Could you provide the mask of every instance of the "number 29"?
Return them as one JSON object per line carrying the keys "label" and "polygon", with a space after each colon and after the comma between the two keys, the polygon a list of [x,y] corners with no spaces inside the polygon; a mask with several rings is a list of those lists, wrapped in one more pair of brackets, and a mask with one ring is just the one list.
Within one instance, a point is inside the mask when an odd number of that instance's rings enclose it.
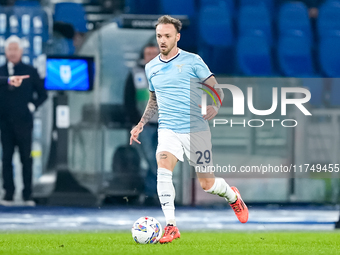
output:
{"label": "number 29", "polygon": [[[206,162],[205,163],[210,163],[211,159],[211,155],[210,150],[205,150],[204,152],[198,151],[196,151],[196,156],[197,154],[199,155],[197,160],[196,164],[205,164],[203,163]],[[200,161],[203,160],[205,161],[203,162],[204,161]],[[203,158],[205,159],[202,159]]]}

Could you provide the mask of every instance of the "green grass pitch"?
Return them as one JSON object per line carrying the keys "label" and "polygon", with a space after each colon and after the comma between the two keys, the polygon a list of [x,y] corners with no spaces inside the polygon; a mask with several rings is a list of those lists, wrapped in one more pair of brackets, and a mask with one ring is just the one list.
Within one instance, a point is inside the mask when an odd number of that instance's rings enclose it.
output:
{"label": "green grass pitch", "polygon": [[125,254],[147,254],[145,255],[157,254],[161,255],[170,254],[174,255],[181,254],[189,255],[208,254],[216,255],[221,254],[241,254],[245,255],[256,254],[283,254],[287,255],[296,254],[306,254],[310,255],[319,254],[340,254],[340,232],[268,232],[264,233],[260,232],[230,232],[226,233],[218,232],[185,232],[181,233],[181,238],[176,240],[172,243],[168,244],[141,245],[134,243],[130,233],[59,233],[55,234],[41,233],[0,233],[0,254],[63,254],[67,255],[90,254],[88,255]]}

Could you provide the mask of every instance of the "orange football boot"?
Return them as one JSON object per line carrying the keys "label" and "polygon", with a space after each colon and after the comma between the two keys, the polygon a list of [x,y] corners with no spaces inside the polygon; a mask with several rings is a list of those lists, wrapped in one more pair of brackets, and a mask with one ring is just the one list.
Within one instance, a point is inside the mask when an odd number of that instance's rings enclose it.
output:
{"label": "orange football boot", "polygon": [[246,205],[242,199],[240,194],[237,188],[235,187],[231,187],[231,188],[237,195],[237,200],[233,203],[230,204],[230,205],[234,211],[238,219],[241,223],[246,223],[248,220],[249,214],[248,209]]}
{"label": "orange football boot", "polygon": [[177,227],[172,225],[167,225],[164,230],[164,234],[162,238],[161,238],[159,242],[162,244],[165,243],[169,243],[173,241],[175,239],[180,238],[180,233]]}

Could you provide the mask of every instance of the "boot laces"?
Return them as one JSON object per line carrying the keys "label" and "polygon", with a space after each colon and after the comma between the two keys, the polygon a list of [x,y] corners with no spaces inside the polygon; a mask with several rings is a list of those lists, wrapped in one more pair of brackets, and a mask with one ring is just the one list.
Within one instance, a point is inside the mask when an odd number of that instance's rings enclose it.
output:
{"label": "boot laces", "polygon": [[173,226],[166,226],[164,235],[169,235],[172,230]]}
{"label": "boot laces", "polygon": [[237,213],[240,213],[241,211],[241,209],[237,202],[236,202],[233,204],[232,205],[233,210]]}

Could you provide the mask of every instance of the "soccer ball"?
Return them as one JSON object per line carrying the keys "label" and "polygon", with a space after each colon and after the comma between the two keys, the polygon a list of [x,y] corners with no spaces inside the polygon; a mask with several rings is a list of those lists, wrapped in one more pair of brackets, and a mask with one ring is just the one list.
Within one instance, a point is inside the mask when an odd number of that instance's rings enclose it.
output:
{"label": "soccer ball", "polygon": [[161,225],[155,218],[151,217],[141,217],[133,224],[132,229],[132,236],[136,243],[143,244],[154,244],[158,242],[162,236],[162,229]]}

